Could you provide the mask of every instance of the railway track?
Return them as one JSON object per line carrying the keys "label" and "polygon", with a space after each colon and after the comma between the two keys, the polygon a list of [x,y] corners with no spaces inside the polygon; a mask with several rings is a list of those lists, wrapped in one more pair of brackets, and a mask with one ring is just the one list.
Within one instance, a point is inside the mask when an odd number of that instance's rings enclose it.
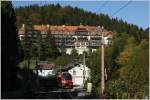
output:
{"label": "railway track", "polygon": [[[95,98],[99,98],[99,97],[88,95],[84,92],[76,91],[65,90],[59,89],[61,90],[50,91],[44,92],[46,91],[37,91],[33,93],[33,94],[29,96],[24,98],[25,99],[84,99],[87,98],[85,99],[92,98],[90,99],[94,98],[93,99]],[[78,95],[81,94],[83,95]]]}
{"label": "railway track", "polygon": [[34,99],[79,99],[80,97],[84,98],[84,96],[87,96],[86,92],[82,91],[76,91],[72,89],[56,89],[58,90],[54,90],[50,91],[51,90],[47,91],[35,91],[35,93],[31,96],[27,98]]}
{"label": "railway track", "polygon": [[75,93],[73,91],[60,89],[59,90],[53,91],[43,92],[45,91],[40,91],[34,94],[35,95],[30,98],[41,99],[75,99],[76,97]]}
{"label": "railway track", "polygon": [[59,88],[57,84],[56,85],[56,80],[54,79],[48,80],[50,79],[41,79],[39,80],[40,84],[40,88],[39,89],[34,91],[33,95],[27,98],[34,99],[76,99],[78,95],[78,93],[80,91],[76,91],[73,89],[65,89]]}

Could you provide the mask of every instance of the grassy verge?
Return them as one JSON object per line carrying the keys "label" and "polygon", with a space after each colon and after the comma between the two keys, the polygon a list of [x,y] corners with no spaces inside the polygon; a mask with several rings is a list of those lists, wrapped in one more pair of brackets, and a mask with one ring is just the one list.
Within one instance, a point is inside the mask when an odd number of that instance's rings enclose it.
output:
{"label": "grassy verge", "polygon": [[[23,69],[28,67],[28,62],[29,61],[25,60],[21,62],[20,62],[18,66],[20,69]],[[34,68],[36,65],[36,60],[35,59],[31,59],[30,62],[29,70],[30,69],[34,69]]]}

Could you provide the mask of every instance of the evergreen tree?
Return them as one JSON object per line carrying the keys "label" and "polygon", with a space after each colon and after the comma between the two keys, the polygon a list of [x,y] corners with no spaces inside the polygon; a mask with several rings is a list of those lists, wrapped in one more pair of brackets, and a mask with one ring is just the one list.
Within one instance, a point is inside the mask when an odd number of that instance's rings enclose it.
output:
{"label": "evergreen tree", "polygon": [[1,32],[2,40],[2,53],[1,51],[2,56],[1,63],[2,61],[1,67],[2,71],[2,81],[1,79],[2,85],[2,92],[4,91],[8,91],[13,90],[17,88],[17,79],[16,75],[17,69],[16,71],[18,60],[18,44],[19,42],[17,32],[16,22],[16,18],[12,4],[10,1],[3,1],[1,2],[1,6],[2,24],[2,34]]}

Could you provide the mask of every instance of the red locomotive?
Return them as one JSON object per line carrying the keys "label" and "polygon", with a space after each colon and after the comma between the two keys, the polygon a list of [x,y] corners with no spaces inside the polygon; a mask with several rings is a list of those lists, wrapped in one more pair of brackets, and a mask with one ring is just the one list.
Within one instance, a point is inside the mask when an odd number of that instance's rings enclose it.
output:
{"label": "red locomotive", "polygon": [[73,88],[73,85],[72,78],[71,74],[70,74],[67,72],[63,72],[59,74],[58,74],[57,78],[57,82],[60,87],[63,88],[71,88],[69,89]]}

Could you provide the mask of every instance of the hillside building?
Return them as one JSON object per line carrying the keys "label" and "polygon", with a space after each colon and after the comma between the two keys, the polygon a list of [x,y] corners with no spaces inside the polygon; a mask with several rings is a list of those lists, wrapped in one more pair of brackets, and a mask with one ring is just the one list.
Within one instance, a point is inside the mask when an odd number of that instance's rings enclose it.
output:
{"label": "hillside building", "polygon": [[[101,35],[103,32],[104,36],[104,40],[106,45],[111,44],[112,40],[112,32],[110,31],[104,30],[100,27],[92,26],[81,26],[83,25],[77,26],[69,26],[61,25],[63,26],[45,25],[34,25],[33,28],[33,30],[40,31],[43,36],[46,36],[48,34],[52,34],[55,38],[55,42],[59,49],[62,50],[62,48],[64,48],[66,53],[69,54],[71,54],[71,52],[73,49],[74,48],[77,50],[78,54],[82,54],[84,51],[88,52],[91,48],[92,52],[94,51],[101,46]],[[23,40],[26,33],[25,32],[25,25],[23,24],[21,28],[20,28],[18,33],[20,41],[21,40]]]}

